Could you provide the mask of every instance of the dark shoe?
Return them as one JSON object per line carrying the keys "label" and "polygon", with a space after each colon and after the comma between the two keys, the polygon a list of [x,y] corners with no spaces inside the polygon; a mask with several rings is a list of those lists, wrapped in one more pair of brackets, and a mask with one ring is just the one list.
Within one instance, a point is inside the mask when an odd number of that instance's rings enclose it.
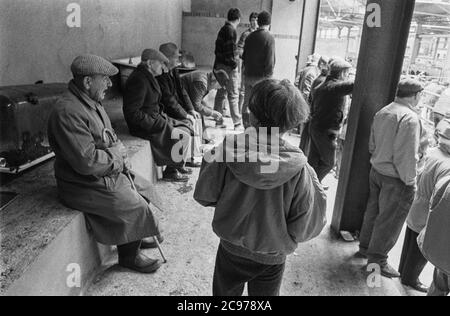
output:
{"label": "dark shoe", "polygon": [[[153,237],[149,237],[142,240],[141,247],[139,248],[144,249],[155,249],[157,248],[157,244],[154,239]],[[164,239],[161,235],[157,237],[158,241],[160,244],[163,243]]]}
{"label": "dark shoe", "polygon": [[119,265],[125,268],[141,273],[148,274],[156,272],[161,266],[162,262],[158,260],[151,259],[139,252],[135,257],[119,258]]}
{"label": "dark shoe", "polygon": [[189,177],[182,175],[179,171],[175,169],[176,170],[168,170],[170,171],[165,170],[163,173],[163,179],[161,180],[168,182],[176,182],[185,183],[189,181]]}
{"label": "dark shoe", "polygon": [[393,279],[394,278],[399,278],[401,277],[400,273],[388,264],[386,264],[381,266],[381,275],[385,277]]}
{"label": "dark shoe", "polygon": [[201,163],[194,162],[196,161],[192,161],[190,162],[186,162],[186,167],[193,168],[201,168],[202,163],[201,165]]}
{"label": "dark shoe", "polygon": [[127,244],[118,246],[119,261],[119,265],[125,268],[142,273],[152,273],[158,270],[161,266],[162,262],[158,260],[154,260],[147,257],[140,252],[141,241],[137,241]]}
{"label": "dark shoe", "polygon": [[423,293],[428,293],[429,289],[428,287],[427,287],[419,281],[418,280],[415,284],[403,283],[402,281],[402,284],[411,288],[415,290],[416,291]]}
{"label": "dark shoe", "polygon": [[177,168],[178,171],[183,175],[191,175],[193,174],[193,170],[188,168],[183,167],[181,168]]}

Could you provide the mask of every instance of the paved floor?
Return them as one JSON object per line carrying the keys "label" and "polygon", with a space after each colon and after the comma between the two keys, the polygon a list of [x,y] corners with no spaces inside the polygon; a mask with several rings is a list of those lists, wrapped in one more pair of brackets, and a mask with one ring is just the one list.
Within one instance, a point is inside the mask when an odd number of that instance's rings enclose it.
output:
{"label": "paved floor", "polygon": [[[169,260],[155,275],[142,275],[125,270],[112,263],[111,267],[98,276],[86,295],[193,295],[210,295],[216,249],[219,241],[211,229],[213,209],[203,208],[194,201],[192,196],[198,174],[198,169],[188,185],[161,183],[156,186],[164,198],[164,213],[157,213],[164,230],[165,241],[163,247]],[[281,294],[286,296],[323,295],[339,296],[344,295],[354,296],[367,295],[377,296],[420,295],[403,287],[398,280],[380,279],[370,279],[373,283],[368,283],[364,260],[354,258],[358,243],[347,243],[337,239],[327,226],[320,237],[308,243],[300,245],[297,251],[288,258]],[[325,181],[330,187],[328,194],[328,214],[330,221],[338,181],[331,175]],[[398,265],[403,240],[403,236],[392,253],[392,264]],[[428,267],[424,273],[423,280],[427,283],[431,282],[432,268]],[[152,257],[158,257],[158,253],[154,250],[145,252]],[[290,141],[298,143],[298,138],[290,136]],[[367,284],[374,284],[373,288]]]}

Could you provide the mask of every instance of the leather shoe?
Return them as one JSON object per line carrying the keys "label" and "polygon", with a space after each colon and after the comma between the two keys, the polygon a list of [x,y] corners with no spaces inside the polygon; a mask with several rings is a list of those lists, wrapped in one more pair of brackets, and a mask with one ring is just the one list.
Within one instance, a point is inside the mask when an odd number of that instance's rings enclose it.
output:
{"label": "leather shoe", "polygon": [[413,284],[405,283],[402,282],[402,284],[411,288],[419,292],[424,293],[428,293],[429,289],[428,287],[423,284],[419,281],[417,281],[417,282]]}
{"label": "leather shoe", "polygon": [[[143,249],[156,249],[157,247],[157,245],[153,237],[149,237],[142,240],[140,248]],[[158,236],[157,238],[159,243],[163,243],[164,239],[162,236]]]}
{"label": "leather shoe", "polygon": [[185,183],[189,181],[189,178],[186,176],[182,175],[179,171],[175,169],[176,170],[169,170],[168,172],[166,169],[163,173],[163,179],[161,180],[168,182],[178,182]]}
{"label": "leather shoe", "polygon": [[399,278],[401,277],[400,273],[388,264],[385,264],[381,266],[381,275],[385,277],[393,279],[394,278]]}
{"label": "leather shoe", "polygon": [[141,273],[148,274],[156,272],[161,266],[162,262],[158,260],[151,259],[139,252],[136,256],[132,257],[119,258],[119,265],[125,268]]}

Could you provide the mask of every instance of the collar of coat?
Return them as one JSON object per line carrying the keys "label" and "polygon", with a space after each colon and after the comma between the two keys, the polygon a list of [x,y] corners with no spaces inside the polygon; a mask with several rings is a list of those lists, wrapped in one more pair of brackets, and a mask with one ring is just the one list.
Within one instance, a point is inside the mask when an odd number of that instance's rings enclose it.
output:
{"label": "collar of coat", "polygon": [[102,106],[100,105],[102,104],[90,98],[87,94],[77,87],[73,80],[69,82],[69,91],[77,97],[80,101],[88,106],[94,110],[96,110],[98,106]]}
{"label": "collar of coat", "polygon": [[143,74],[148,80],[150,83],[159,94],[163,94],[161,93],[161,89],[156,79],[150,71],[143,65],[139,65],[137,68],[137,70]]}

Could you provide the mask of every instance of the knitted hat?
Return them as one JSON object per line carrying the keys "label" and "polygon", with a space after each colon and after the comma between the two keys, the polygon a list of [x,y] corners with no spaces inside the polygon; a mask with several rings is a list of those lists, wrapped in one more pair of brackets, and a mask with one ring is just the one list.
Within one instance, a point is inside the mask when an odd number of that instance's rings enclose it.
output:
{"label": "knitted hat", "polygon": [[76,57],[71,66],[71,71],[74,76],[84,76],[99,75],[112,76],[116,75],[119,71],[115,66],[105,59],[101,57],[94,55],[87,54]]}
{"label": "knitted hat", "polygon": [[165,56],[160,52],[156,50],[152,49],[145,49],[142,54],[141,59],[144,62],[150,60],[154,60],[159,61],[162,63],[169,63],[169,61],[166,56]]}

